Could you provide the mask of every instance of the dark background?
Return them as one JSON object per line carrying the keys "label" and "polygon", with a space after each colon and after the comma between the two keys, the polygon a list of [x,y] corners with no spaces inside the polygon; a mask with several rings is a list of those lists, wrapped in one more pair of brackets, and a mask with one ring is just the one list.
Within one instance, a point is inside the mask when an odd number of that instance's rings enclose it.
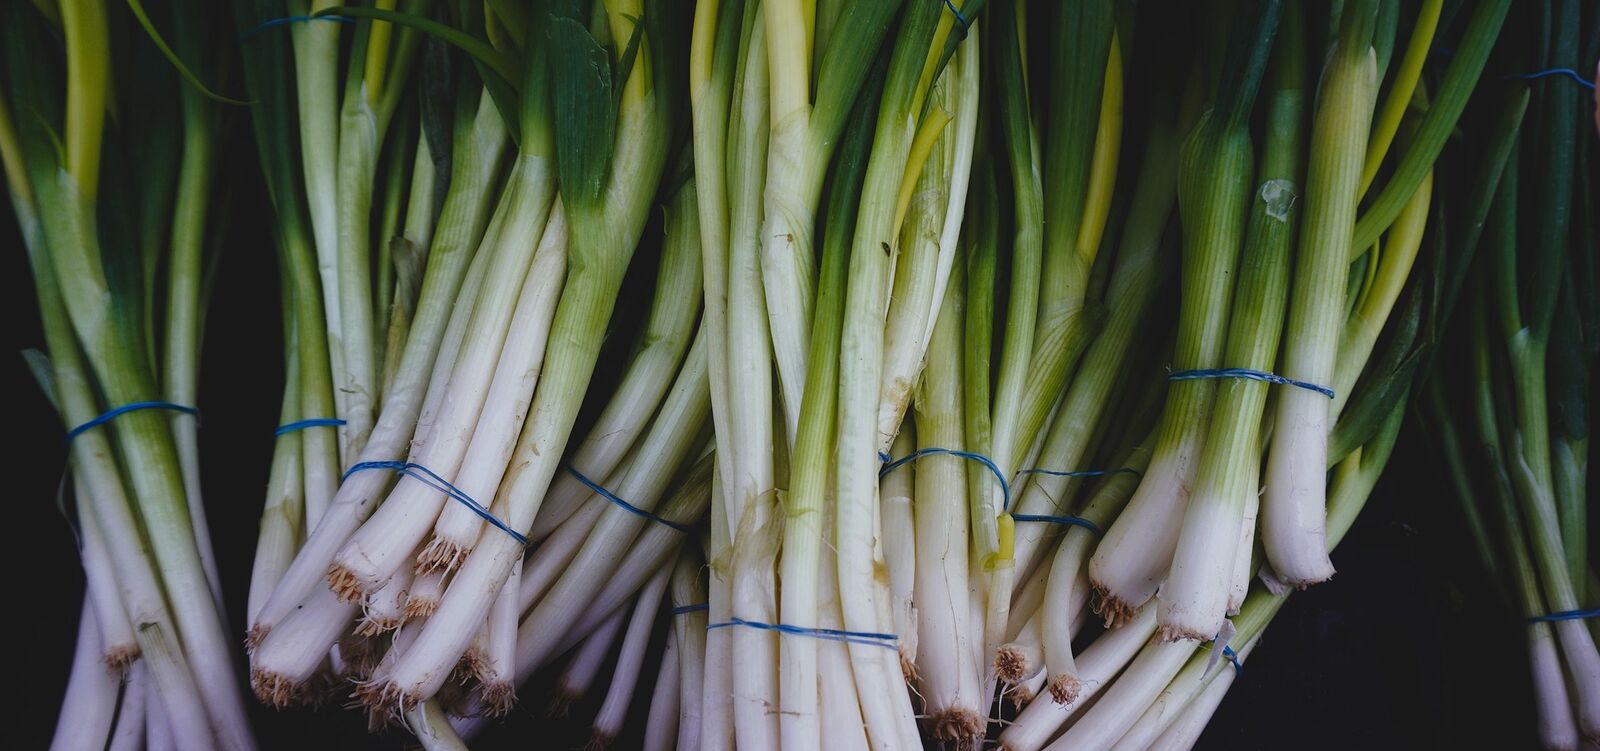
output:
{"label": "dark background", "polygon": [[[1409,423],[1386,477],[1334,558],[1339,572],[1333,581],[1291,598],[1254,653],[1199,745],[1205,749],[1466,747],[1522,748],[1535,746],[1523,630],[1496,606],[1428,462],[1412,445],[1417,424]],[[235,632],[243,637],[244,601],[282,386],[281,334],[275,261],[263,213],[242,208],[263,205],[250,173],[236,173],[232,219],[206,324],[201,395],[204,492]],[[66,455],[61,424],[33,384],[17,352],[43,344],[31,282],[11,213],[6,210],[0,232],[5,241],[5,369],[12,440],[17,441],[7,461],[13,510],[10,571],[24,660],[18,676],[27,676],[12,748],[43,748],[52,734],[69,667],[83,587],[73,533],[56,502]],[[406,744],[404,733],[370,737],[359,714],[335,708],[278,712],[255,705],[255,726],[265,748],[396,748]],[[514,716],[477,747],[579,747],[600,697],[576,705],[567,719],[543,717],[552,681],[547,676],[524,687]],[[634,734],[619,739],[619,749],[638,745]],[[641,724],[648,692],[636,701]],[[647,671],[640,690],[646,693],[653,676]]]}

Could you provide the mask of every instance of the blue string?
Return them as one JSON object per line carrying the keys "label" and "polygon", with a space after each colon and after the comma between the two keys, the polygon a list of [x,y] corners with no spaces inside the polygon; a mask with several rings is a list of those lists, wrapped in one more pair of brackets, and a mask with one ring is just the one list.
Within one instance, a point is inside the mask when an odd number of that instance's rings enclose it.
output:
{"label": "blue string", "polygon": [[491,511],[433,471],[417,463],[397,461],[369,461],[357,463],[344,473],[341,482],[360,471],[377,469],[392,470],[412,478],[434,489],[459,502],[491,524],[507,534],[524,546],[529,544],[528,539],[494,515]]}
{"label": "blue string", "polygon": [[708,611],[710,606],[706,603],[693,604],[680,606],[671,609],[671,615],[676,616],[697,612]]}
{"label": "blue string", "polygon": [[[1002,472],[992,459],[978,453],[937,447],[931,447],[918,450],[899,459],[893,461],[888,454],[880,451],[878,458],[886,464],[880,469],[880,478],[901,466],[928,455],[949,455],[980,462],[999,480],[1003,496],[1002,511],[1009,510],[1010,488]],[[1090,521],[1079,517],[1029,514],[1012,514],[1013,521],[1050,523],[1084,527],[1097,535],[1101,534],[1099,527]],[[1066,477],[1091,477],[1122,473],[1141,474],[1136,470],[1124,467],[1110,470],[1086,470],[1064,471],[1035,468],[1023,470],[1018,474],[1033,474]]]}
{"label": "blue string", "polygon": [[347,24],[356,22],[353,17],[334,15],[319,15],[313,16],[295,15],[267,20],[243,32],[239,36],[240,41],[247,41],[270,29],[295,23],[315,21],[328,21]]}
{"label": "blue string", "polygon": [[279,425],[274,431],[274,436],[281,436],[290,433],[316,427],[342,426],[346,424],[346,420],[335,418],[310,418]]}
{"label": "blue string", "polygon": [[1335,392],[1330,388],[1307,382],[1291,379],[1268,372],[1243,368],[1220,368],[1177,371],[1168,374],[1168,380],[1192,380],[1226,378],[1236,378],[1256,380],[1275,384],[1292,386],[1321,394],[1331,399],[1335,397]]}
{"label": "blue string", "polygon": [[1038,515],[1034,514],[1013,514],[1012,519],[1017,522],[1031,522],[1046,523],[1080,527],[1088,530],[1098,536],[1102,534],[1102,530],[1092,522],[1084,518],[1072,516]]}
{"label": "blue string", "polygon": [[687,534],[690,530],[688,526],[666,519],[655,514],[630,504],[584,475],[569,464],[565,469],[584,485],[591,490],[612,503],[625,510],[648,520],[653,521],[676,531]]}
{"label": "blue string", "polygon": [[1235,651],[1229,646],[1224,646],[1222,650],[1223,655],[1233,667],[1237,675],[1242,672],[1242,664]]}
{"label": "blue string", "polygon": [[957,26],[960,30],[960,38],[964,40],[968,35],[970,22],[963,15],[960,11],[954,4],[953,0],[944,0],[945,7],[955,16]]}
{"label": "blue string", "polygon": [[784,634],[857,644],[897,649],[896,642],[898,637],[893,634],[866,632],[856,632],[833,629],[799,627],[785,624],[768,624],[734,617],[730,621],[708,625],[708,630],[737,626],[741,626],[778,632]]}
{"label": "blue string", "polygon": [[1530,624],[1544,622],[1555,622],[1573,620],[1580,620],[1600,618],[1600,607],[1595,609],[1562,611],[1528,618],[1526,622]]}
{"label": "blue string", "polygon": [[1563,76],[1568,77],[1579,84],[1590,89],[1595,89],[1595,83],[1587,80],[1571,68],[1554,68],[1522,74],[1511,74],[1500,77],[1504,79],[1516,79],[1529,80],[1542,78],[1550,76]]}
{"label": "blue string", "polygon": [[113,408],[86,422],[74,427],[67,432],[65,439],[69,443],[84,432],[104,424],[123,414],[144,409],[159,409],[173,411],[191,415],[198,416],[198,408],[182,405],[166,401],[139,401]]}
{"label": "blue string", "polygon": [[881,451],[879,457],[887,462],[880,470],[880,479],[899,467],[926,456],[933,455],[949,455],[982,463],[995,477],[1001,486],[1003,500],[1002,511],[1009,509],[1010,492],[1009,485],[1003,473],[992,459],[978,453],[960,450],[934,447],[917,450],[896,460],[888,461]]}

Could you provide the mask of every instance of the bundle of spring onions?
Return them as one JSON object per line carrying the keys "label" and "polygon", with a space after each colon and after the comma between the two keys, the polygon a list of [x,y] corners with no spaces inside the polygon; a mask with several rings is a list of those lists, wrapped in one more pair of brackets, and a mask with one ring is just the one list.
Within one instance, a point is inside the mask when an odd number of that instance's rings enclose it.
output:
{"label": "bundle of spring onions", "polygon": [[[1432,429],[1418,434],[1431,450],[1485,572],[1495,581],[1500,607],[1525,628],[1539,742],[1548,749],[1575,749],[1600,737],[1600,657],[1594,644],[1600,636],[1600,585],[1587,518],[1594,497],[1587,484],[1590,402],[1600,330],[1595,278],[1600,246],[1595,206],[1596,142],[1580,115],[1589,97],[1575,86],[1540,80],[1509,86],[1485,108],[1489,124],[1472,191],[1461,199],[1461,212],[1471,220],[1452,265],[1445,303],[1457,309],[1422,393],[1418,418]],[[1555,3],[1547,12],[1548,25],[1526,25],[1507,35],[1507,57],[1522,66],[1575,68],[1580,53],[1590,60],[1600,51],[1600,33],[1580,37],[1577,3]]]}
{"label": "bundle of spring onions", "polygon": [[73,667],[54,742],[55,748],[254,748],[238,666],[200,491],[197,402],[199,355],[207,279],[217,256],[224,203],[217,200],[223,106],[197,75],[222,69],[223,51],[206,40],[212,11],[202,3],[180,2],[157,9],[89,2],[8,6],[4,12],[4,70],[0,101],[0,156],[34,280],[46,348],[24,355],[68,432],[70,493],[87,584]]}
{"label": "bundle of spring onions", "polygon": [[[234,25],[283,282],[285,387],[248,600],[249,686],[275,708],[353,700],[376,730],[401,724],[427,749],[463,748],[529,697],[549,693],[554,714],[593,699],[596,746],[640,733],[647,749],[1190,748],[1288,595],[1334,576],[1332,557],[1389,462],[1414,393],[1487,557],[1527,616],[1546,743],[1560,749],[1600,737],[1600,656],[1581,613],[1595,601],[1585,519],[1586,396],[1594,357],[1594,145],[1572,77],[1505,82],[1489,70],[1585,70],[1596,55],[1595,9],[1547,0],[1537,22],[1507,22],[1511,0],[1230,0],[1209,4],[907,0],[441,0],[234,0]],[[11,15],[66,30],[66,116],[37,68],[9,61],[0,140],[46,313],[51,391],[70,425],[130,400],[193,397],[193,302],[202,216],[183,186],[205,191],[205,138],[222,106],[152,62],[186,117],[160,136],[183,145],[166,319],[148,311],[157,254],[127,238],[166,239],[152,201],[93,212],[105,99],[104,20],[45,1]],[[168,693],[218,682],[234,688],[204,545],[198,498],[192,417],[145,410],[78,436],[74,449],[91,583],[79,653],[120,649],[135,606],[152,608],[155,632],[133,634],[149,663],[151,721],[203,723],[218,745],[249,746],[236,692]],[[72,694],[107,714],[85,732],[108,733],[114,684],[83,669]],[[187,360],[142,357],[158,320]],[[193,63],[202,52],[186,16],[172,58]]]}

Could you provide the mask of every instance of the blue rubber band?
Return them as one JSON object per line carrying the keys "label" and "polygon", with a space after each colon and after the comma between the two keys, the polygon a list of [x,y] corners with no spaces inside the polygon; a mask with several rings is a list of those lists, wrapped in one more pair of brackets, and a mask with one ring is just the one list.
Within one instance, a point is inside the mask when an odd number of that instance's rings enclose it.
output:
{"label": "blue rubber band", "polygon": [[238,38],[242,41],[247,41],[270,29],[295,23],[315,21],[328,21],[347,24],[354,23],[356,19],[348,16],[332,15],[318,15],[314,16],[296,15],[270,19],[265,21],[241,33]]}
{"label": "blue rubber band", "polygon": [[967,38],[969,31],[970,22],[963,15],[960,11],[954,4],[953,0],[944,0],[945,7],[955,16],[956,21],[956,25],[960,30],[960,36],[963,40]]}
{"label": "blue rubber band", "polygon": [[608,490],[584,475],[569,464],[565,469],[581,483],[591,490],[615,505],[625,510],[648,520],[653,521],[676,531],[687,534],[691,530],[688,526],[664,518],[628,503]]}
{"label": "blue rubber band", "polygon": [[335,418],[309,418],[280,425],[274,431],[274,436],[282,436],[286,434],[316,427],[342,426],[346,424],[346,420]]}
{"label": "blue rubber band", "polygon": [[737,626],[747,627],[778,632],[784,634],[857,644],[897,649],[898,636],[893,634],[866,632],[856,632],[833,629],[799,627],[785,624],[768,624],[734,617],[730,621],[708,625],[708,630]]}
{"label": "blue rubber band", "polygon": [[1223,646],[1222,653],[1224,657],[1233,667],[1236,674],[1242,673],[1242,664],[1236,652],[1229,646]]}
{"label": "blue rubber band", "polygon": [[[880,470],[880,479],[897,468],[926,456],[935,455],[949,455],[981,463],[995,476],[1001,487],[1003,498],[1002,511],[1009,509],[1010,491],[1009,484],[1000,469],[990,458],[978,453],[960,450],[934,447],[917,450],[901,458],[886,462]],[[880,452],[880,460],[886,456]]]}
{"label": "blue rubber band", "polygon": [[709,605],[706,603],[685,605],[672,608],[670,612],[674,616],[682,615],[709,610]]}
{"label": "blue rubber band", "polygon": [[1554,622],[1600,618],[1600,608],[1593,609],[1563,611],[1527,618],[1526,622],[1530,624],[1545,622]]}
{"label": "blue rubber band", "polygon": [[1513,74],[1502,76],[1502,80],[1511,79],[1532,80],[1552,76],[1562,76],[1570,78],[1582,86],[1591,89],[1595,89],[1595,83],[1587,80],[1571,68],[1554,68],[1522,74]]}
{"label": "blue rubber band", "polygon": [[378,469],[391,470],[410,477],[444,494],[448,497],[462,504],[491,524],[507,534],[523,546],[527,546],[529,542],[527,538],[494,515],[491,511],[433,471],[417,463],[397,461],[369,461],[357,463],[344,473],[341,481],[347,480],[350,476],[360,471]]}
{"label": "blue rubber band", "polygon": [[121,415],[131,412],[148,409],[158,409],[172,411],[190,415],[198,416],[198,408],[182,405],[166,401],[141,401],[127,404],[111,409],[90,420],[72,428],[66,433],[65,440],[69,443],[84,432],[104,424]]}
{"label": "blue rubber band", "polygon": [[[1003,512],[1009,509],[1010,487],[1002,472],[992,459],[978,453],[937,447],[932,447],[917,450],[899,459],[892,460],[885,452],[879,452],[879,459],[885,463],[880,470],[880,478],[897,468],[923,457],[931,455],[949,455],[978,462],[984,465],[999,481],[1003,496]],[[1094,523],[1078,517],[1027,514],[1013,514],[1013,521],[1052,523],[1085,527],[1098,535],[1102,532]],[[1019,474],[1033,474],[1063,477],[1091,477],[1122,473],[1141,474],[1136,470],[1124,467],[1110,470],[1085,470],[1065,471],[1036,468],[1022,470]]]}
{"label": "blue rubber band", "polygon": [[1012,519],[1017,522],[1035,522],[1080,527],[1088,530],[1098,536],[1103,534],[1101,529],[1092,522],[1082,517],[1027,514],[1013,514]]}
{"label": "blue rubber band", "polygon": [[1330,388],[1307,382],[1291,379],[1268,372],[1243,368],[1222,368],[1220,369],[1199,369],[1172,372],[1168,374],[1168,380],[1189,380],[1233,378],[1256,380],[1275,384],[1292,386],[1321,394],[1331,399],[1335,397],[1335,392]]}

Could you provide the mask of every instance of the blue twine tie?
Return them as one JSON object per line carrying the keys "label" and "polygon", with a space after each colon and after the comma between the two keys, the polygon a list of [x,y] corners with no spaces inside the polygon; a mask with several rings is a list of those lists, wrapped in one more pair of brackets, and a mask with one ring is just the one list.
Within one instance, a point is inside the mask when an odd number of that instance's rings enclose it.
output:
{"label": "blue twine tie", "polygon": [[1595,89],[1595,83],[1587,80],[1571,68],[1555,68],[1521,74],[1512,74],[1501,76],[1502,80],[1509,80],[1513,79],[1528,80],[1538,79],[1551,76],[1562,76],[1570,78],[1580,85],[1592,90]]}
{"label": "blue twine tie", "polygon": [[1586,609],[1563,611],[1527,618],[1526,623],[1531,624],[1545,622],[1554,622],[1600,618],[1600,608]]}
{"label": "blue twine tie", "polygon": [[264,32],[276,27],[297,23],[315,21],[327,21],[347,24],[356,22],[353,17],[334,15],[318,15],[314,16],[294,15],[267,20],[241,33],[238,37],[240,41],[249,41]]}
{"label": "blue twine tie", "polygon": [[87,431],[109,422],[119,416],[131,412],[148,409],[158,409],[172,411],[190,415],[198,416],[198,408],[182,405],[166,401],[139,401],[113,408],[86,422],[72,428],[67,432],[65,439],[69,444],[78,436]]}
{"label": "blue twine tie", "polygon": [[274,431],[274,436],[282,436],[286,434],[316,427],[342,426],[346,424],[346,420],[335,418],[309,418],[280,425]]}
{"label": "blue twine tie", "polygon": [[[935,455],[948,455],[975,461],[984,465],[995,477],[1000,484],[1003,496],[1003,511],[1009,510],[1010,488],[1001,471],[991,458],[974,452],[936,447],[930,447],[915,451],[899,459],[892,459],[887,453],[879,452],[879,459],[885,463],[880,470],[880,478],[899,467],[926,456]],[[1027,514],[1012,514],[1013,521],[1047,523],[1082,527],[1098,535],[1102,533],[1098,526],[1085,518],[1069,516]],[[1130,468],[1121,468],[1109,470],[1084,470],[1064,471],[1039,468],[1031,468],[1018,473],[1068,477],[1091,477],[1122,473],[1141,474]]]}
{"label": "blue twine tie", "polygon": [[953,0],[944,0],[945,7],[954,15],[956,27],[960,29],[960,38],[964,40],[968,37],[970,22],[955,5]]}
{"label": "blue twine tie", "polygon": [[677,616],[709,610],[709,605],[706,603],[693,604],[674,607],[670,611],[673,616]]}
{"label": "blue twine tie", "polygon": [[992,459],[981,454],[962,450],[934,447],[917,450],[899,459],[889,460],[886,454],[880,453],[878,458],[886,462],[880,470],[880,478],[904,465],[929,455],[949,455],[978,462],[986,467],[1000,484],[1003,497],[1002,511],[1008,509],[1010,497],[1009,484],[1001,471]]}
{"label": "blue twine tie", "polygon": [[666,519],[653,513],[628,503],[605,488],[584,475],[568,463],[566,470],[585,486],[618,507],[648,520],[653,521],[676,531],[687,534],[691,529],[686,525]]}
{"label": "blue twine tie", "polygon": [[360,471],[379,469],[395,471],[412,478],[462,504],[491,524],[507,534],[523,546],[530,544],[527,538],[494,515],[491,511],[436,473],[424,466],[413,462],[391,461],[369,461],[357,463],[344,473],[341,482]]}
{"label": "blue twine tie", "polygon": [[860,632],[819,628],[807,628],[783,624],[771,624],[747,620],[735,617],[731,621],[707,625],[708,630],[739,626],[772,631],[784,634],[835,641],[896,649],[897,635],[884,633]]}
{"label": "blue twine tie", "polygon": [[1012,519],[1017,522],[1028,522],[1045,523],[1080,527],[1088,530],[1098,537],[1103,534],[1102,530],[1094,523],[1084,518],[1072,516],[1041,515],[1031,514],[1013,514]]}
{"label": "blue twine tie", "polygon": [[1291,386],[1319,393],[1331,399],[1335,397],[1335,393],[1331,388],[1307,382],[1291,379],[1268,372],[1244,368],[1221,368],[1219,369],[1201,369],[1177,371],[1168,374],[1168,380],[1234,379],[1232,378],[1256,380],[1274,384]]}

